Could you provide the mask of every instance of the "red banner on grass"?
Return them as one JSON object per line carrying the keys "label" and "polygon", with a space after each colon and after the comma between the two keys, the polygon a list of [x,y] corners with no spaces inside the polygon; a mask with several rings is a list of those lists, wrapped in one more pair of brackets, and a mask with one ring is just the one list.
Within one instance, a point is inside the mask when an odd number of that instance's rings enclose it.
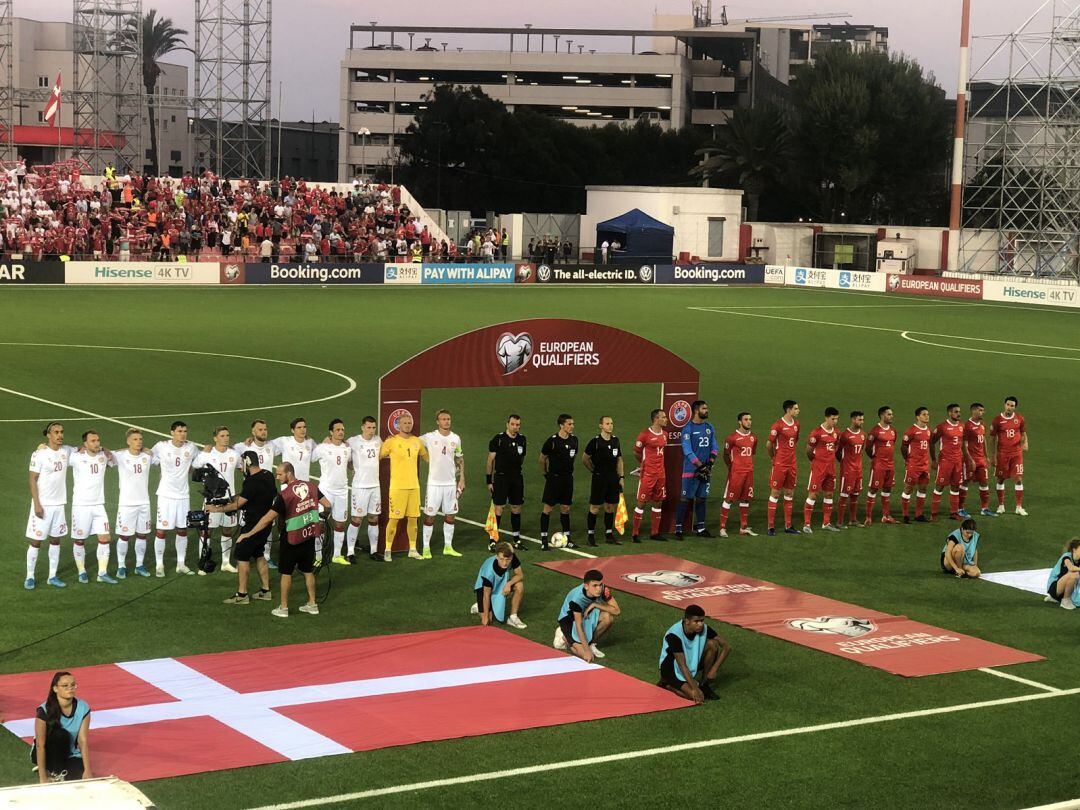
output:
{"label": "red banner on grass", "polygon": [[681,608],[693,603],[701,606],[712,618],[907,677],[913,677],[1043,660],[1040,656],[934,627],[904,617],[887,614],[662,554],[645,554],[539,563],[544,567],[580,578],[590,567],[602,570],[608,587]]}
{"label": "red banner on grass", "polygon": [[[90,704],[94,772],[137,781],[410,744],[680,708],[691,704],[670,692],[496,628],[478,627],[72,668],[79,685],[79,697]],[[35,712],[48,689],[52,671],[0,676],[0,708],[7,729],[28,742],[33,734]]]}

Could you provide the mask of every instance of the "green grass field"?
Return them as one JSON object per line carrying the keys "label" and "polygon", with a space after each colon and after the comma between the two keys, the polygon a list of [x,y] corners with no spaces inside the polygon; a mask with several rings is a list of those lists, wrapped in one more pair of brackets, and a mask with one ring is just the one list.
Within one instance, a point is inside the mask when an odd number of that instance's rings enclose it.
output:
{"label": "green grass field", "polygon": [[[785,397],[801,401],[805,435],[826,405],[866,411],[868,428],[879,404],[892,404],[902,431],[915,405],[927,404],[936,425],[950,401],[987,403],[989,420],[1007,393],[1019,396],[1031,437],[1026,476],[1028,519],[1010,515],[981,523],[980,564],[985,572],[1049,566],[1072,533],[1076,361],[1080,358],[1077,315],[1045,309],[806,290],[715,288],[596,289],[238,288],[186,290],[5,288],[0,298],[0,387],[0,407],[2,551],[0,673],[11,673],[465,625],[473,578],[487,550],[481,528],[460,525],[455,543],[465,558],[335,568],[331,595],[318,619],[277,621],[263,604],[225,608],[234,577],[129,579],[116,588],[76,585],[66,539],[62,566],[69,588],[23,591],[26,462],[47,419],[65,420],[69,444],[94,425],[109,447],[122,447],[124,427],[84,411],[165,432],[174,417],[185,418],[198,442],[220,423],[242,438],[255,415],[269,420],[271,436],[284,435],[291,417],[304,415],[318,438],[329,419],[341,416],[354,434],[363,415],[376,412],[379,375],[435,342],[490,323],[541,316],[592,319],[636,332],[681,354],[701,370],[701,391],[722,434],[733,428],[736,412],[749,409],[762,438]],[[722,700],[693,709],[140,783],[139,787],[162,808],[247,808],[401,786],[381,797],[328,800],[325,806],[549,805],[556,799],[631,806],[705,805],[795,807],[1023,807],[1080,796],[1064,754],[1080,692],[1052,692],[978,671],[908,680],[762,635],[719,624],[734,650],[718,681]],[[1015,589],[940,576],[937,557],[949,524],[879,527],[828,536],[764,537],[766,458],[761,452],[751,521],[762,537],[599,548],[597,554],[661,551],[1045,655],[1047,661],[1003,670],[1060,690],[1080,688],[1076,617]],[[465,447],[468,479],[461,516],[483,522],[487,507],[483,462],[487,442],[513,408],[537,452],[560,410],[574,413],[584,445],[600,412],[611,413],[627,447],[659,399],[654,386],[569,388],[426,393],[427,420],[439,405],[450,408]],[[642,680],[654,680],[660,635],[678,614],[670,607],[625,595],[622,618],[605,640],[606,664]],[[569,577],[527,565],[526,636],[547,645]],[[0,733],[0,785],[30,782],[25,745]],[[771,736],[771,732],[1034,695],[1039,698]],[[724,744],[567,768],[576,759],[720,739]],[[414,784],[547,764],[535,772],[421,789]],[[524,533],[537,536],[539,488],[536,474],[528,477]],[[339,397],[347,382],[317,367],[354,378],[357,390]],[[719,485],[709,505],[710,528],[719,516]],[[585,507],[574,508],[575,531],[583,537]],[[578,475],[578,503],[586,502],[586,476]],[[110,516],[116,496],[115,476],[109,476]],[[236,356],[287,360],[309,369]],[[300,408],[274,406],[326,398]]]}

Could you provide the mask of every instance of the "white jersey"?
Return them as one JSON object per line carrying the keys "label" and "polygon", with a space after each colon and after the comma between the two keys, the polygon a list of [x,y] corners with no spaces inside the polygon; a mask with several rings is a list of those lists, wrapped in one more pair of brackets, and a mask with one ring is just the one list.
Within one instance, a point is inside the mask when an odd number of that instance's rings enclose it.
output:
{"label": "white jersey", "polygon": [[382,444],[381,438],[375,435],[371,440],[366,440],[360,435],[347,439],[346,444],[350,447],[353,470],[353,477],[352,484],[353,488],[370,488],[379,486],[380,461],[379,457]]}
{"label": "white jersey", "polygon": [[36,451],[31,455],[29,470],[38,474],[37,484],[39,499],[42,506],[64,506],[67,501],[67,471],[69,464],[69,455],[75,449],[69,446],[63,446],[56,451],[47,447]]}
{"label": "white jersey", "polygon": [[72,452],[69,456],[69,463],[72,469],[73,479],[72,506],[103,506],[105,502],[104,483],[107,466],[114,466],[114,462],[110,461],[103,452],[92,454],[85,452]]}
{"label": "white jersey", "polygon": [[236,494],[235,483],[235,472],[240,460],[240,455],[234,448],[226,448],[223,452],[211,447],[211,451],[200,452],[195,461],[195,467],[200,468],[206,464],[210,464],[227,483],[231,494]]}
{"label": "white jersey", "polygon": [[322,443],[316,447],[313,457],[320,465],[320,474],[319,489],[324,493],[330,495],[346,495],[348,490],[348,464],[350,459],[351,449],[347,443],[337,445],[330,443]]}
{"label": "white jersey", "polygon": [[455,460],[462,457],[461,438],[455,433],[451,432],[445,436],[436,430],[421,436],[421,440],[426,447],[429,457],[429,469],[427,482],[429,486],[449,486],[456,485],[457,479]]}
{"label": "white jersey", "polygon": [[178,447],[170,440],[164,440],[156,444],[151,450],[154,460],[160,465],[161,475],[156,494],[161,497],[177,500],[188,500],[190,496],[189,489],[189,475],[191,467],[199,453],[199,448],[192,442],[186,442]]}
{"label": "white jersey", "polygon": [[268,440],[261,446],[257,445],[254,441],[249,446],[243,442],[235,444],[233,448],[239,454],[249,451],[255,452],[258,456],[260,468],[274,473],[274,460],[276,453],[273,441]]}
{"label": "white jersey", "polygon": [[317,445],[313,439],[309,438],[299,442],[292,436],[285,436],[273,440],[274,449],[281,455],[281,461],[291,463],[294,469],[294,474],[297,479],[306,481],[310,480],[310,466],[313,454]]}
{"label": "white jersey", "polygon": [[150,451],[144,450],[138,454],[134,454],[125,449],[114,453],[114,460],[118,470],[120,486],[118,506],[125,507],[149,505],[150,501],[148,488],[149,480],[149,469],[151,465],[157,463]]}

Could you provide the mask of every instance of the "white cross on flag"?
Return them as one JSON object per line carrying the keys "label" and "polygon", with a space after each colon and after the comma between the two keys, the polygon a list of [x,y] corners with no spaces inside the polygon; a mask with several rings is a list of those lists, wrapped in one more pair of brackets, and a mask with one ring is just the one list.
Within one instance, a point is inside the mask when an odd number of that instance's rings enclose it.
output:
{"label": "white cross on flag", "polygon": [[[591,664],[497,628],[476,626],[456,629],[71,668],[78,684],[77,698],[89,704],[94,772],[136,781],[575,722],[685,707],[691,704],[669,692],[607,668]],[[28,742],[33,736],[35,711],[45,698],[53,671],[0,676],[0,713],[9,718],[4,727]]]}
{"label": "white cross on flag", "polygon": [[58,72],[55,84],[51,95],[46,104],[43,115],[44,121],[54,127],[58,124],[61,101],[61,73]]}

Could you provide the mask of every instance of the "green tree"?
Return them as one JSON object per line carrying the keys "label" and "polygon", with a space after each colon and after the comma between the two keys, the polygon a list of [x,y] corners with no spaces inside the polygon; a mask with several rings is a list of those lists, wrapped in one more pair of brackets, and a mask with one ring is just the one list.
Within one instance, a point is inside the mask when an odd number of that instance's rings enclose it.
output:
{"label": "green tree", "polygon": [[[129,17],[125,28],[120,34],[119,47],[141,60],[142,76],[146,92],[151,146],[151,169],[153,174],[158,174],[159,170],[155,91],[158,79],[163,71],[158,62],[173,50],[190,50],[184,43],[183,37],[189,32],[175,27],[171,18],[164,17],[158,18],[156,9],[150,9],[140,17]],[[140,54],[138,41],[140,29],[142,41]]]}
{"label": "green tree", "polygon": [[736,110],[725,127],[718,130],[715,142],[696,151],[704,159],[690,170],[691,175],[702,177],[707,182],[716,179],[720,185],[740,187],[745,193],[748,220],[757,221],[762,195],[777,189],[790,177],[792,153],[789,127],[782,112],[773,106],[762,106],[757,108],[744,108]]}
{"label": "green tree", "polygon": [[869,52],[855,54],[846,49],[829,48],[815,58],[815,62],[800,69],[792,86],[793,130],[797,170],[808,193],[806,214],[818,219],[905,224],[943,223],[946,215],[947,172],[952,134],[952,116],[940,86],[915,63],[905,57]]}

